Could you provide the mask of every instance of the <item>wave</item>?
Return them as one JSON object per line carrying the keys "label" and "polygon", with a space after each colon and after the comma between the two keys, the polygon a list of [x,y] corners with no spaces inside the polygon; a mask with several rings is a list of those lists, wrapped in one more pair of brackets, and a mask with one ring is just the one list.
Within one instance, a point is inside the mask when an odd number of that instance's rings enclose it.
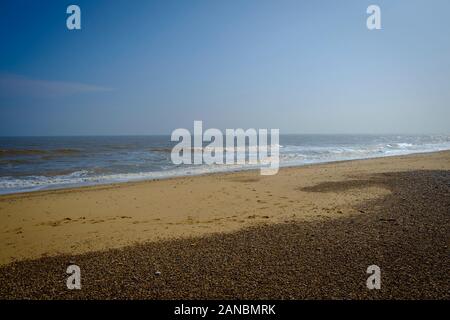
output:
{"label": "wave", "polygon": [[[254,152],[258,152],[259,146],[252,145],[248,145],[241,147],[234,146],[228,147],[212,147],[208,145],[200,147],[194,147],[184,148],[192,152],[210,152],[214,151],[219,152],[248,152],[246,151]],[[154,152],[158,152],[171,153],[174,147],[153,147],[148,149],[149,151]],[[275,147],[282,148],[282,145],[275,144],[271,145],[270,144],[267,146],[270,151],[270,147]]]}
{"label": "wave", "polygon": [[152,147],[147,149],[149,150],[147,151],[153,152],[170,153],[171,153],[172,149],[172,147]]}
{"label": "wave", "polygon": [[[163,179],[178,176],[198,175],[217,172],[246,170],[258,168],[265,164],[225,165],[210,165],[174,166],[168,157],[148,157],[148,154],[157,155],[161,152],[171,152],[171,147],[148,147],[140,150],[138,154],[132,149],[123,157],[117,157],[116,153],[108,153],[101,159],[95,158],[90,162],[91,168],[83,170],[88,162],[79,162],[78,157],[73,157],[72,168],[68,168],[66,162],[56,161],[54,166],[46,162],[42,170],[38,172],[33,164],[25,171],[0,171],[0,194],[39,190],[44,189],[53,189],[79,186],[154,179]],[[279,145],[280,167],[297,166],[308,164],[391,156],[435,151],[450,150],[450,139],[445,138],[424,141],[408,139],[401,140],[397,139],[380,140],[358,143],[350,142],[334,143],[329,145],[318,145],[319,142],[313,141],[307,146],[303,140],[293,141],[299,144],[285,143]],[[11,151],[21,154],[39,154],[46,152],[52,154],[76,154],[83,151],[74,148],[56,149],[51,150],[29,149],[14,149],[0,150],[5,154]],[[22,159],[2,159],[0,164],[21,164]],[[18,175],[14,173],[36,172],[40,173],[35,175]],[[207,146],[200,149],[191,148],[195,151],[212,151]],[[226,151],[231,150],[226,148],[220,148],[215,151]],[[245,151],[254,152],[255,150],[247,147]],[[241,148],[237,150],[238,153],[245,150]],[[145,157],[140,153],[146,153]],[[53,174],[45,174],[49,171]],[[27,160],[35,158],[24,158]]]}
{"label": "wave", "polygon": [[68,154],[68,155],[81,153],[82,151],[78,149],[72,149],[67,148],[63,149],[60,149],[52,150],[51,153],[56,154],[64,155]]}
{"label": "wave", "polygon": [[[181,176],[198,175],[213,172],[210,168],[202,167],[194,167],[192,168],[181,168],[169,170],[149,172],[127,173],[91,175],[89,171],[85,170],[76,171],[66,175],[54,176],[39,176],[15,177],[9,176],[0,178],[0,194],[4,194],[42,190],[94,185],[145,180],[165,179],[166,178]],[[220,172],[221,170],[215,171]]]}
{"label": "wave", "polygon": [[18,156],[23,155],[40,155],[48,153],[49,152],[45,150],[31,149],[1,149],[0,152],[0,157]]}
{"label": "wave", "polygon": [[280,155],[282,164],[296,165],[328,162],[348,160],[364,159],[389,156],[404,155],[415,153],[435,152],[437,151],[450,150],[450,142],[443,142],[441,143],[415,144],[413,143],[397,143],[379,144],[352,146],[304,146],[286,145]]}
{"label": "wave", "polygon": [[0,157],[26,156],[47,155],[70,155],[77,154],[81,152],[81,150],[77,149],[71,149],[65,148],[63,149],[46,150],[42,149],[0,149]]}
{"label": "wave", "polygon": [[415,145],[411,143],[394,143],[392,144],[387,144],[386,146],[390,148],[407,148],[412,147]]}
{"label": "wave", "polygon": [[17,165],[28,164],[33,163],[33,161],[22,159],[0,159],[0,165],[10,166],[11,165]]}

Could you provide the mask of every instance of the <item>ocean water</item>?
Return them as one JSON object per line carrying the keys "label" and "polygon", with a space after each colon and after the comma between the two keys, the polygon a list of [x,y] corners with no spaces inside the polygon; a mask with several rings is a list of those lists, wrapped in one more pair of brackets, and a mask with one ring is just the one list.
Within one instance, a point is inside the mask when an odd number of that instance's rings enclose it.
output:
{"label": "ocean water", "polygon": [[[175,165],[171,162],[170,153],[175,143],[170,141],[170,136],[107,136],[103,137],[0,137],[0,194],[49,189],[151,179],[159,179],[178,176],[198,175],[208,173],[251,169],[256,167],[249,165]],[[409,154],[445,150],[450,150],[450,135],[280,135],[280,166],[298,166],[308,164]]]}

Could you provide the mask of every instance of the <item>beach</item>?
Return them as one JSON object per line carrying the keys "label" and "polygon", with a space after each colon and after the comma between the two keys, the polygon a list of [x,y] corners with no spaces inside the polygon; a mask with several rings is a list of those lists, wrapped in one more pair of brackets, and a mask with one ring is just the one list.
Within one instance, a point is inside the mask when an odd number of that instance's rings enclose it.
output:
{"label": "beach", "polygon": [[[261,176],[257,170],[186,177],[6,195],[0,196],[0,298],[63,299],[82,298],[215,299],[267,299],[374,298],[429,298],[448,299],[450,278],[447,271],[449,261],[450,201],[450,151],[282,168],[275,176]],[[66,266],[73,263],[79,265],[82,271],[82,290],[66,290]],[[367,267],[373,264],[379,265],[383,275],[382,290],[366,289]]]}

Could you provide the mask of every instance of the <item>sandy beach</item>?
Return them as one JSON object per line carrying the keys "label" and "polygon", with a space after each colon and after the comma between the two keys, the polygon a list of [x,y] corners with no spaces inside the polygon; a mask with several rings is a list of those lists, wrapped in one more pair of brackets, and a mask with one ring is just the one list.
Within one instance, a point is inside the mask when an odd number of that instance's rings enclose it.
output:
{"label": "sandy beach", "polygon": [[[258,171],[252,171],[49,191],[0,196],[0,298],[240,298],[244,299],[357,298],[449,298],[449,276],[447,270],[449,260],[450,202],[450,152],[433,153],[284,168],[275,176],[261,176]],[[70,291],[65,288],[65,267],[74,261],[83,269],[83,290]],[[371,291],[365,287],[366,267],[372,264],[380,265],[383,271],[383,290]]]}

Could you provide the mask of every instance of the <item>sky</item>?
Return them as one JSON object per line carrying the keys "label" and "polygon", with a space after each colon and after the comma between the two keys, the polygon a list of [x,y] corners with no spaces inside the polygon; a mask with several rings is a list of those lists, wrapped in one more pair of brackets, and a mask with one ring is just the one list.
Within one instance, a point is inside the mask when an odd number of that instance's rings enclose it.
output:
{"label": "sky", "polygon": [[[450,133],[450,0],[327,0],[227,0],[131,1],[117,0],[63,1],[1,0],[0,5],[0,136],[68,135],[120,135],[169,134],[176,128],[192,129],[194,120],[202,120],[205,128],[279,128],[281,133]],[[381,30],[368,30],[366,8],[374,3],[381,8]],[[66,9],[73,3],[81,8],[81,30],[68,30]]]}

